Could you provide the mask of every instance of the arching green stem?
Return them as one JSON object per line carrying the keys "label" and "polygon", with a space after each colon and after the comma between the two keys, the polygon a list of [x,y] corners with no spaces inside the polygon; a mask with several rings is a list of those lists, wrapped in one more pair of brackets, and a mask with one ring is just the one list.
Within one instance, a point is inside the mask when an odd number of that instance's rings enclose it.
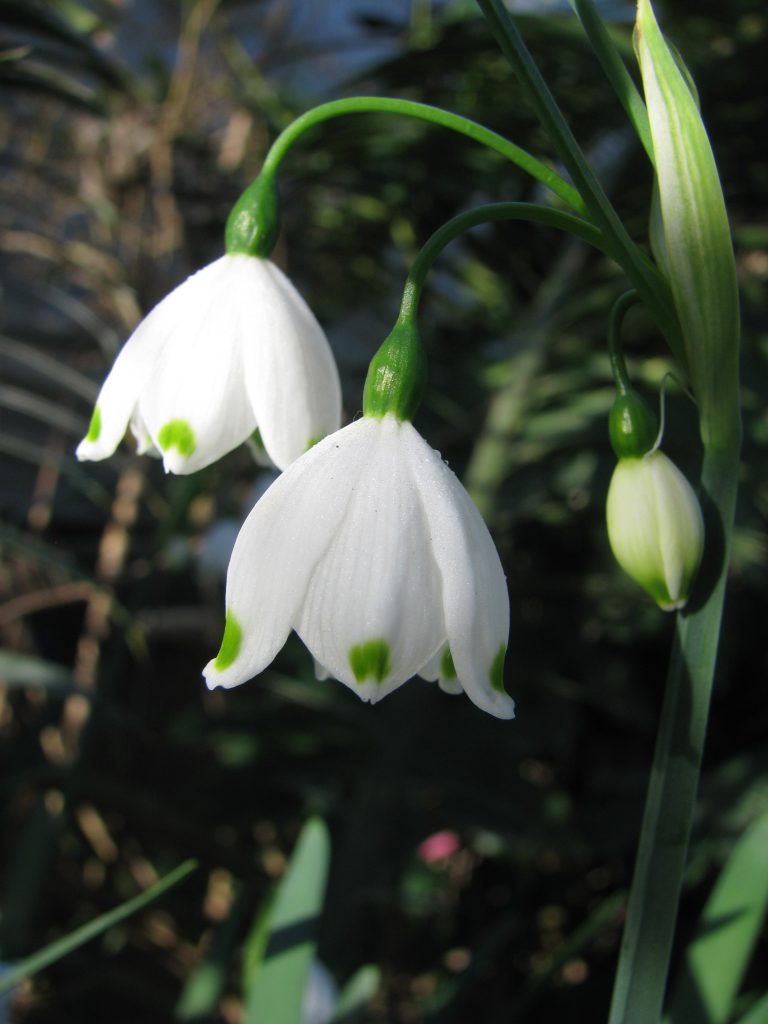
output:
{"label": "arching green stem", "polygon": [[610,256],[612,252],[599,231],[587,221],[568,213],[532,203],[504,202],[484,205],[457,215],[439,228],[421,248],[409,272],[405,283],[400,315],[401,320],[415,316],[425,280],[434,262],[446,246],[458,236],[474,227],[490,222],[502,220],[524,220],[560,229],[575,235]]}
{"label": "arching green stem", "polygon": [[685,365],[681,331],[668,285],[631,238],[595,175],[527,48],[502,0],[476,0],[490,26],[502,51],[515,71],[526,90],[534,110],[583,198],[593,222],[600,230],[613,255],[620,263],[630,281],[654,316],[681,365]]}
{"label": "arching green stem", "polygon": [[396,98],[360,96],[332,101],[315,107],[297,118],[275,139],[265,159],[261,176],[274,177],[287,152],[304,133],[319,124],[334,118],[363,113],[388,113],[414,118],[444,127],[467,137],[500,154],[547,187],[577,212],[585,215],[586,207],[578,191],[554,171],[508,139],[464,116],[422,103]]}
{"label": "arching green stem", "polygon": [[626,394],[631,387],[622,351],[621,340],[621,330],[624,318],[629,309],[641,300],[636,290],[630,290],[618,298],[612,308],[609,321],[608,338],[609,355],[611,368],[617,390],[621,394]]}

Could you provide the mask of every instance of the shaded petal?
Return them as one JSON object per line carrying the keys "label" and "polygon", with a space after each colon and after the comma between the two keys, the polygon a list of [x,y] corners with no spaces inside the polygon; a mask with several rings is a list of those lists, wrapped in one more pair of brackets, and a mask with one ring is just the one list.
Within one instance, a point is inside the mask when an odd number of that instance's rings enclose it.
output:
{"label": "shaded petal", "polygon": [[501,675],[509,628],[509,602],[505,579],[494,544],[478,510],[456,477],[410,424],[403,424],[403,438],[415,484],[421,496],[431,535],[432,549],[442,577],[442,601],[445,618],[445,629],[458,678],[471,700],[484,710],[500,718],[511,718],[514,714],[514,702],[503,690]]}
{"label": "shaded petal", "polygon": [[405,426],[392,418],[359,420],[335,436],[354,431],[370,439],[356,477],[349,475],[345,485],[352,490],[346,514],[322,559],[312,574],[296,629],[312,653],[331,675],[348,685],[365,700],[377,701],[415,674],[445,640],[438,568],[431,552],[426,519],[403,454],[401,438]]}
{"label": "shaded petal", "polygon": [[465,692],[456,674],[450,649],[445,643],[430,660],[417,673],[424,679],[432,682],[437,681],[441,691],[451,695],[457,695]]}
{"label": "shaded petal", "polygon": [[224,256],[190,278],[163,302],[174,309],[174,318],[167,320],[152,379],[139,398],[139,411],[157,448],[161,450],[166,470],[181,474],[191,473],[212,463],[246,440],[256,428],[256,420],[244,386],[243,348],[259,339],[250,340],[253,328],[248,315],[251,301],[249,264],[259,265],[262,261],[248,256]]}
{"label": "shaded petal", "polygon": [[316,441],[339,428],[341,415],[341,395],[338,372],[325,334],[306,303],[282,271],[270,261],[241,257],[248,260],[251,295],[248,318],[257,343],[244,347],[245,383],[267,453],[279,468],[284,469]]}
{"label": "shaded petal", "polygon": [[298,615],[312,572],[327,549],[345,513],[350,496],[350,482],[355,480],[369,457],[369,445],[354,434],[355,423],[318,444],[277,479],[256,504],[240,530],[229,565],[226,594],[228,624],[221,652],[203,669],[208,686],[236,686],[263,670],[283,645]]}

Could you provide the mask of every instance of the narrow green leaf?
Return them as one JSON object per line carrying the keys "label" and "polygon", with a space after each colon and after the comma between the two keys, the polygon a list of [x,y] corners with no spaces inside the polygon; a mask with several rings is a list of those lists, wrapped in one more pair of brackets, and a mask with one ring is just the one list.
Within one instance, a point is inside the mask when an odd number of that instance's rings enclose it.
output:
{"label": "narrow green leaf", "polygon": [[17,963],[0,978],[0,993],[9,990],[21,981],[33,975],[72,952],[118,923],[157,900],[167,891],[188,877],[198,866],[197,861],[191,859],[184,862],[149,889],[115,908],[76,929],[68,935],[44,947],[28,957]]}
{"label": "narrow green leaf", "polygon": [[702,913],[697,933],[687,951],[683,973],[670,1005],[668,1024],[724,1024],[729,1020],[740,985],[757,941],[768,906],[768,871],[765,866],[768,849],[768,813],[750,827],[734,848]]}
{"label": "narrow green leaf", "polygon": [[352,1024],[363,1017],[380,984],[381,972],[377,965],[364,965],[348,981],[341,992],[330,1024]]}
{"label": "narrow green leaf", "polygon": [[300,1022],[303,999],[315,951],[315,933],[323,903],[330,857],[330,843],[326,825],[317,818],[309,820],[302,831],[285,875],[277,889],[266,924],[268,935],[261,962],[255,965],[256,973],[249,981],[246,998],[245,1024],[265,1024],[269,1022]]}
{"label": "narrow green leaf", "polygon": [[768,1024],[768,994],[758,1000],[745,1015],[739,1018],[736,1024]]}

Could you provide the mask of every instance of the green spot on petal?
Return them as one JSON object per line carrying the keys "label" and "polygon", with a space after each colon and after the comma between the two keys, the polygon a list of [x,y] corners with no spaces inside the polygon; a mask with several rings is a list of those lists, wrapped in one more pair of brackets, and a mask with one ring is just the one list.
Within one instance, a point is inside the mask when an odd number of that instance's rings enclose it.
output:
{"label": "green spot on petal", "polygon": [[451,680],[456,678],[457,674],[450,649],[447,646],[442,655],[440,665],[440,671],[441,677],[445,680]]}
{"label": "green spot on petal", "polygon": [[491,665],[489,675],[490,681],[492,688],[503,694],[506,693],[504,686],[503,676],[504,664],[506,653],[506,645],[501,645],[494,658]]}
{"label": "green spot on petal", "polygon": [[378,638],[351,648],[348,656],[350,665],[358,683],[362,683],[367,679],[372,678],[381,683],[389,673],[391,669],[390,651],[387,642]]}
{"label": "green spot on petal", "polygon": [[309,438],[306,446],[305,451],[309,451],[315,445],[322,440],[325,435],[318,435]]}
{"label": "green spot on petal", "polygon": [[96,406],[93,412],[86,437],[87,442],[97,442],[101,432],[101,414],[99,406]]}
{"label": "green spot on petal", "polygon": [[266,451],[262,436],[259,428],[258,427],[251,433],[251,440],[262,452]]}
{"label": "green spot on petal", "polygon": [[189,457],[194,451],[196,447],[196,441],[194,433],[189,423],[185,420],[177,419],[168,422],[161,428],[158,434],[158,445],[164,452],[174,447],[183,457]]}
{"label": "green spot on petal", "polygon": [[214,669],[221,671],[229,667],[236,659],[240,651],[242,640],[242,628],[231,612],[227,614],[223,638],[220,649],[214,662]]}

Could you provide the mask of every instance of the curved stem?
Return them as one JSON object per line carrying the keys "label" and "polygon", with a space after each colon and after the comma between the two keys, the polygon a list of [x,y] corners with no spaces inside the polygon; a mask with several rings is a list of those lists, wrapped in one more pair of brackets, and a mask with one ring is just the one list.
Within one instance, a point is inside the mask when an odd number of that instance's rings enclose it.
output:
{"label": "curved stem", "polygon": [[610,314],[608,334],[608,343],[610,364],[616,387],[619,394],[626,394],[630,388],[629,378],[622,351],[621,340],[621,329],[625,315],[631,307],[641,300],[636,290],[630,290],[619,297],[613,306]]}
{"label": "curved stem", "polygon": [[632,240],[596,177],[526,46],[502,0],[476,0],[490,26],[501,49],[526,89],[537,116],[550,137],[585,202],[591,218],[600,231],[631,282],[654,315],[681,366],[685,365],[681,331],[668,285]]}
{"label": "curved stem", "polygon": [[261,175],[274,176],[289,149],[306,131],[323,122],[338,117],[361,113],[390,113],[411,117],[447,128],[482,144],[500,154],[547,187],[577,212],[586,215],[587,209],[578,191],[555,172],[530,154],[504,137],[464,116],[422,103],[396,98],[361,96],[341,99],[322,104],[306,112],[291,123],[274,141],[265,159]]}
{"label": "curved stem", "polygon": [[421,248],[406,278],[399,320],[412,319],[416,314],[421,294],[427,275],[438,256],[448,244],[461,234],[474,227],[490,222],[502,220],[525,220],[561,229],[577,236],[610,256],[612,252],[599,231],[593,225],[574,215],[536,204],[513,202],[504,202],[484,205],[459,214],[440,227]]}

